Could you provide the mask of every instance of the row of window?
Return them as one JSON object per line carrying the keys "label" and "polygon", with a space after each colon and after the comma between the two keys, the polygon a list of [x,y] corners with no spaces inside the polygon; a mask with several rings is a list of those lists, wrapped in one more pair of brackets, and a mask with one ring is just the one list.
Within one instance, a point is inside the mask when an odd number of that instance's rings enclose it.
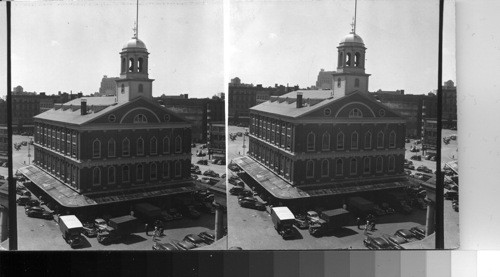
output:
{"label": "row of window", "polygon": [[[93,168],[93,186],[97,186],[101,185],[102,179],[103,170],[107,177],[107,184],[109,185],[116,184],[116,171],[117,171],[115,166],[110,166],[102,170],[98,167]],[[131,177],[130,176],[131,170],[130,166],[126,165],[121,167],[121,179],[122,183],[127,183],[131,181]],[[140,182],[144,181],[144,173],[145,165],[137,164],[135,167],[135,182]],[[157,163],[149,163],[149,180],[158,180],[158,167]],[[162,162],[162,175],[163,179],[171,177],[170,166],[170,162]],[[174,176],[179,178],[182,174],[182,165],[181,161],[174,161]]]}
{"label": "row of window", "polygon": [[65,160],[45,153],[41,150],[35,150],[35,157],[34,162],[37,163],[50,172],[65,182],[73,187],[77,188],[78,184],[78,176],[79,172],[77,167],[74,165],[65,161]]}
{"label": "row of window", "polygon": [[59,129],[39,126],[35,126],[35,142],[39,143],[56,151],[57,151],[75,158],[77,157],[77,149],[78,145],[76,132],[68,129]]}
{"label": "row of window", "polygon": [[[108,149],[107,153],[107,157],[116,157],[116,142],[114,138],[108,139],[107,145]],[[136,142],[136,155],[139,156],[145,155],[145,142],[143,138],[138,138]],[[101,141],[96,138],[93,142],[93,153],[92,158],[101,158]],[[158,155],[158,143],[156,137],[152,137],[149,142],[149,155]],[[131,152],[130,147],[130,141],[127,137],[122,140],[122,156],[130,156]],[[162,154],[170,154],[170,138],[167,136],[162,139]],[[175,147],[174,149],[175,153],[182,153],[182,139],[179,135],[175,139]]]}
{"label": "row of window", "polygon": [[[310,132],[307,136],[307,151],[316,151],[316,133]],[[331,150],[330,141],[331,141],[329,132],[325,132],[322,136],[322,141],[321,150],[326,151]],[[351,150],[359,150],[359,135],[357,131],[355,131],[351,134],[350,147]],[[345,135],[341,130],[337,135],[336,146],[336,150],[345,150]],[[369,131],[367,131],[364,136],[364,149],[372,149],[372,133]],[[384,138],[385,136],[383,131],[379,131],[377,134],[376,148],[384,148]],[[389,148],[396,148],[396,135],[395,131],[391,131],[389,135]]]}
{"label": "row of window", "polygon": [[259,146],[257,143],[251,142],[249,146],[249,151],[253,157],[257,159],[268,166],[272,170],[277,174],[283,177],[287,180],[291,180],[291,163],[292,165],[291,159],[287,158],[281,154],[277,151],[273,151],[269,148]]}
{"label": "row of window", "polygon": [[250,133],[279,147],[291,150],[292,144],[292,124],[281,121],[271,121],[268,119],[259,119],[252,116],[250,129]]}
{"label": "row of window", "polygon": [[[330,177],[330,160],[326,159],[322,159],[320,163],[320,169],[321,177]],[[306,178],[315,178],[315,166],[316,162],[312,160],[308,160],[306,163]],[[344,159],[338,158],[335,163],[335,176],[344,176]],[[349,166],[349,175],[358,175],[358,162],[357,158],[351,158]],[[363,174],[371,174],[371,157],[363,157]],[[376,159],[376,173],[383,173],[383,159],[380,155]],[[395,157],[391,155],[388,158],[388,172],[395,172]]]}

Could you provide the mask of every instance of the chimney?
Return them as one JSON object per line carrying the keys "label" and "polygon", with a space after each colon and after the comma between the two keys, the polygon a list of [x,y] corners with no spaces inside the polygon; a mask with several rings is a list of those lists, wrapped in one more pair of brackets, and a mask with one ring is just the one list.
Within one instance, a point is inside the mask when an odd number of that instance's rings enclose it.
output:
{"label": "chimney", "polygon": [[81,99],[81,115],[86,115],[87,111],[87,100],[85,99]]}
{"label": "chimney", "polygon": [[301,108],[302,106],[302,96],[303,98],[302,92],[298,91],[300,92],[297,92],[297,97],[296,106],[297,108]]}

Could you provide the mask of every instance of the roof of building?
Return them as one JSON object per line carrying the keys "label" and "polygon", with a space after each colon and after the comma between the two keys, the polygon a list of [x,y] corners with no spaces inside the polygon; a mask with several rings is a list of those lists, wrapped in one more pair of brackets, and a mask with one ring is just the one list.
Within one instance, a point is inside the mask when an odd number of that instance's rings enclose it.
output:
{"label": "roof of building", "polygon": [[[294,118],[299,117],[337,101],[356,95],[362,95],[369,101],[375,102],[381,105],[381,103],[368,93],[364,93],[360,91],[355,91],[346,96],[336,97],[332,96],[332,90],[299,90],[297,91],[291,92],[279,97],[273,97],[269,100],[253,107],[250,110],[282,115]],[[296,107],[297,93],[302,93],[302,107],[298,108]]]}
{"label": "roof of building", "polygon": [[123,49],[133,48],[137,48],[146,49],[146,46],[144,42],[139,39],[134,37],[135,38],[130,39],[125,45],[124,43]]}
{"label": "roof of building", "polygon": [[345,43],[356,43],[365,45],[361,37],[355,33],[351,32],[342,39],[340,43],[341,45]]}

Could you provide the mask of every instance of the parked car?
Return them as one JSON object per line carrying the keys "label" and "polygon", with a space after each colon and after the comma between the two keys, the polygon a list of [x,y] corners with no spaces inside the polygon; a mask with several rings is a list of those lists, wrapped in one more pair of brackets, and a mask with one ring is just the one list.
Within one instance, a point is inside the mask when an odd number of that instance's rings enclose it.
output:
{"label": "parked car", "polygon": [[425,229],[421,226],[415,226],[410,229],[410,232],[412,232],[416,238],[420,240],[424,238],[425,238]]}
{"label": "parked car", "polygon": [[197,211],[193,205],[188,205],[186,211],[186,216],[193,219],[196,219],[200,218],[201,214]]}
{"label": "parked car", "polygon": [[20,196],[16,201],[17,204],[21,206],[25,206],[26,203],[31,200],[31,197],[29,196]]}
{"label": "parked car", "polygon": [[161,217],[163,221],[168,222],[174,220],[175,218],[170,214],[166,211],[161,211]]}
{"label": "parked car", "polygon": [[202,238],[207,245],[212,244],[215,240],[215,234],[211,231],[206,231],[198,234],[199,237]]}
{"label": "parked car", "polygon": [[173,243],[170,242],[166,243],[155,242],[152,247],[153,250],[166,251],[171,251],[180,250],[178,246]]}
{"label": "parked car", "polygon": [[201,237],[195,234],[189,234],[184,237],[184,241],[187,241],[192,243],[196,245],[196,247],[200,247],[205,246],[207,245]]}
{"label": "parked car", "polygon": [[394,247],[385,239],[381,237],[372,237],[368,236],[363,240],[363,244],[369,249],[374,250],[383,250],[394,249]]}
{"label": "parked car", "polygon": [[84,225],[83,228],[83,229],[82,233],[86,236],[90,238],[97,237],[97,231],[95,227],[89,227]]}
{"label": "parked car", "polygon": [[432,173],[432,170],[429,168],[423,165],[420,166],[415,170],[420,171],[426,173]]}
{"label": "parked car", "polygon": [[386,237],[389,242],[395,244],[400,245],[405,243],[408,241],[404,238],[399,236],[394,235],[392,236],[388,236]]}
{"label": "parked car", "polygon": [[198,152],[197,150],[196,156],[198,157],[202,157],[206,156],[206,153],[202,152],[204,151],[199,150]]}
{"label": "parked car", "polygon": [[412,160],[421,161],[421,156],[419,155],[414,155],[409,158]]}
{"label": "parked car", "polygon": [[458,192],[454,191],[449,191],[445,193],[444,194],[444,198],[447,200],[453,200],[458,199]]}
{"label": "parked car", "polygon": [[229,183],[235,185],[236,182],[240,180],[241,179],[237,176],[232,175],[232,176],[229,177],[228,180]]}
{"label": "parked car", "polygon": [[208,176],[216,178],[219,178],[220,176],[219,174],[212,170],[207,170],[204,172],[203,173],[204,176]]}
{"label": "parked car", "polygon": [[306,217],[309,223],[314,222],[320,219],[318,213],[314,211],[309,211],[306,213]]}
{"label": "parked car", "polygon": [[191,173],[194,174],[201,175],[202,173],[200,169],[199,168],[197,169],[191,169]]}
{"label": "parked car", "polygon": [[30,207],[38,207],[40,206],[40,202],[38,200],[34,199],[31,199],[25,203],[25,205],[27,208]]}
{"label": "parked car", "polygon": [[228,166],[228,167],[231,171],[236,172],[240,171],[240,167],[236,164],[234,163],[230,163]]}
{"label": "parked car", "polygon": [[307,229],[309,228],[309,224],[307,219],[305,215],[303,214],[296,214],[295,217],[295,221],[294,225],[298,228],[301,229]]}
{"label": "parked car", "polygon": [[25,208],[25,213],[28,217],[32,217],[46,219],[53,219],[53,214],[47,211],[43,208],[38,206],[38,207]]}
{"label": "parked car", "polygon": [[398,236],[404,239],[408,242],[416,241],[417,239],[413,233],[410,230],[406,229],[398,229],[400,230],[396,231],[395,236]]}
{"label": "parked car", "polygon": [[202,160],[199,160],[195,163],[202,165],[208,165],[208,160],[204,159],[200,159]]}
{"label": "parked car", "polygon": [[196,245],[193,243],[189,241],[183,241],[185,240],[178,242],[175,243],[175,244],[179,249],[180,250],[190,250],[196,248]]}
{"label": "parked car", "polygon": [[238,202],[241,207],[243,207],[257,210],[262,211],[266,210],[266,208],[265,204],[261,202],[254,198],[250,197],[244,197],[238,199]]}
{"label": "parked car", "polygon": [[253,197],[254,195],[254,193],[252,191],[248,190],[243,190],[239,193],[238,198],[249,197]]}
{"label": "parked car", "polygon": [[244,188],[243,187],[235,186],[236,187],[232,187],[229,191],[230,194],[233,195],[239,195],[243,190],[244,192]]}
{"label": "parked car", "polygon": [[108,228],[107,222],[104,219],[100,218],[96,218],[95,220],[94,218],[94,223],[96,228],[99,230],[104,230]]}
{"label": "parked car", "polygon": [[168,211],[169,214],[173,216],[174,219],[182,219],[183,217],[181,213],[175,208],[170,208]]}

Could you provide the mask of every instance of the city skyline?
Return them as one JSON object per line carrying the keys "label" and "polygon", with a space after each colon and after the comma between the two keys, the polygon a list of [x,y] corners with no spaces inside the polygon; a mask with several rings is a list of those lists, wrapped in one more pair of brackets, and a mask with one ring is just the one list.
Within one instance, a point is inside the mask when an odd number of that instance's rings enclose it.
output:
{"label": "city skyline", "polygon": [[[335,71],[337,67],[337,45],[351,30],[351,26],[354,16],[354,1],[319,1],[314,2],[241,2],[231,3],[230,50],[230,78],[239,77],[243,83],[261,84],[265,87],[280,84],[299,85],[302,89],[314,85],[320,70]],[[357,8],[356,33],[362,37],[367,48],[366,59],[366,72],[371,75],[369,86],[369,91],[386,90],[405,90],[405,94],[424,94],[437,89],[439,14],[438,1],[399,2],[383,1],[358,1]],[[444,10],[443,45],[443,81],[452,80],[456,83],[455,70],[455,37],[454,6],[450,1],[446,1]]]}
{"label": "city skyline", "polygon": [[[99,91],[102,76],[118,77],[120,73],[120,62],[119,53],[126,42],[131,39],[136,18],[136,1],[115,1],[106,3],[86,2],[16,2],[12,4],[12,88],[20,85],[27,91],[45,92],[49,94],[56,94],[60,91],[77,93],[81,91],[87,95]],[[153,96],[187,94],[194,98],[206,98],[224,91],[223,70],[223,42],[222,1],[206,3],[201,1],[182,2],[149,0],[139,2],[139,37],[145,44],[150,54],[149,77],[153,79]],[[5,90],[1,90],[0,96],[5,96]]]}

